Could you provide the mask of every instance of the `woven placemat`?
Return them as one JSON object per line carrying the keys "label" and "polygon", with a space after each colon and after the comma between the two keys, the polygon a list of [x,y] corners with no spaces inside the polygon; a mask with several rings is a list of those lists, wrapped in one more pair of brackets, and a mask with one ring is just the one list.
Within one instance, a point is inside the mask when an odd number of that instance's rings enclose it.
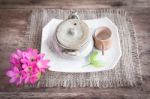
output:
{"label": "woven placemat", "polygon": [[110,19],[118,26],[120,39],[122,50],[122,56],[116,67],[114,69],[106,71],[89,73],[67,73],[59,72],[47,71],[45,75],[44,74],[38,83],[37,83],[36,87],[56,87],[54,86],[61,87],[97,87],[102,88],[115,87],[136,86],[140,84],[142,80],[141,75],[141,70],[139,60],[137,44],[135,32],[133,28],[132,20],[131,19],[124,10],[114,9],[97,9],[93,10],[87,9],[64,10],[60,9],[34,9],[31,14],[31,16],[29,20],[28,30],[29,30],[26,36],[28,41],[28,47],[37,48],[40,50],[41,38],[42,32],[42,28],[52,19],[50,18],[66,19],[71,12],[74,11],[78,12],[79,16],[83,19],[92,19],[96,18],[107,17]]}

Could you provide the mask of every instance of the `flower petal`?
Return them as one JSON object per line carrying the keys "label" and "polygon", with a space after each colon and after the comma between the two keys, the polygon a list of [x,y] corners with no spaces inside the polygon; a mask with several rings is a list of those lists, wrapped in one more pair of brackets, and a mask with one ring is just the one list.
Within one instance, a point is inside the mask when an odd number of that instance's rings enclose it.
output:
{"label": "flower petal", "polygon": [[19,71],[20,70],[16,67],[13,68],[14,72],[18,73]]}
{"label": "flower petal", "polygon": [[39,54],[39,58],[41,59],[44,58],[45,54],[44,53],[40,53],[42,54]]}
{"label": "flower petal", "polygon": [[22,60],[21,58],[21,63],[28,63],[28,60],[23,58]]}
{"label": "flower petal", "polygon": [[29,77],[26,77],[25,80],[25,84],[29,83]]}
{"label": "flower petal", "polygon": [[12,77],[9,81],[11,83],[12,83],[16,82],[17,78],[16,77]]}
{"label": "flower petal", "polygon": [[22,51],[19,49],[17,49],[17,54],[22,56]]}
{"label": "flower petal", "polygon": [[12,77],[16,75],[15,74],[12,70],[8,71],[7,70],[6,74],[8,77]]}

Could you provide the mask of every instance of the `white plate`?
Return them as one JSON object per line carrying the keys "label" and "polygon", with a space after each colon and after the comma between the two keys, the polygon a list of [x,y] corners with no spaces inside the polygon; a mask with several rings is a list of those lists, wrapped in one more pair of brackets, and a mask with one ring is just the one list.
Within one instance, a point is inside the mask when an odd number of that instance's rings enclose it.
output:
{"label": "white plate", "polygon": [[[105,62],[105,65],[99,68],[96,68],[92,66],[88,66],[84,67],[83,66],[88,63],[87,60],[87,58],[81,59],[72,60],[70,59],[66,59],[61,57],[51,49],[49,47],[49,43],[48,45],[49,40],[48,38],[53,36],[55,32],[55,30],[57,26],[62,20],[56,19],[52,19],[43,29],[42,34],[41,49],[41,53],[45,53],[45,58],[51,60],[49,70],[53,71],[66,72],[89,72],[102,71],[112,69],[115,67],[118,62],[120,58],[122,53],[121,50],[120,41],[118,33],[118,29],[116,25],[109,19],[105,17],[105,18],[89,20],[84,20],[84,22],[86,22],[92,32],[97,28],[101,26],[106,26],[110,28],[113,34],[113,42],[112,46],[109,50],[105,51],[105,56],[99,55],[98,60],[101,60]],[[93,49],[95,49],[94,47]]]}

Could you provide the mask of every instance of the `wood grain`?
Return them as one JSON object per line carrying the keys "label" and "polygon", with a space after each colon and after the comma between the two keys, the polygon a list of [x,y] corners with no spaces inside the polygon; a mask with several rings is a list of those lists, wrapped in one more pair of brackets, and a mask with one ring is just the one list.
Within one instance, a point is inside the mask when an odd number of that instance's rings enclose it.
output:
{"label": "wood grain", "polygon": [[[150,56],[150,44],[149,46],[150,38],[150,4],[150,0],[94,0],[81,0],[83,1],[78,0],[74,1],[66,0],[61,0],[61,2],[58,0],[13,0],[15,1],[9,0],[0,0],[0,79],[0,99],[5,99],[10,98],[14,99],[27,98],[33,99],[52,98],[74,98],[79,99],[77,98],[96,99],[100,98],[103,99],[149,99],[150,97],[150,60],[149,62]],[[91,88],[75,88],[71,89],[67,88],[35,88],[37,89],[32,88],[28,89],[28,88],[15,87],[15,86],[8,83],[8,79],[5,75],[5,71],[9,65],[8,62],[9,54],[16,50],[16,48],[19,48],[24,49],[24,38],[26,30],[27,22],[27,20],[29,16],[32,9],[37,8],[66,8],[64,9],[71,8],[91,8],[93,9],[98,8],[102,8],[104,7],[117,7],[126,9],[131,17],[132,17],[135,29],[137,33],[137,37],[138,41],[140,58],[141,63],[143,80],[143,84],[136,88],[109,88],[105,89]]]}
{"label": "wood grain", "polygon": [[132,7],[130,8],[135,7],[149,7],[150,3],[150,0],[0,0],[0,8],[9,8],[7,7],[12,8],[40,8],[38,7],[43,8],[94,8],[111,7]]}

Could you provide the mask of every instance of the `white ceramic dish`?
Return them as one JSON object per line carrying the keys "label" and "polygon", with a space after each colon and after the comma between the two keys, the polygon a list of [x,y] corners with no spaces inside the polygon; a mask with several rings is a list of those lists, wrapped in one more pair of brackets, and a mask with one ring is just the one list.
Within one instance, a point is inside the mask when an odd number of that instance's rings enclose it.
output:
{"label": "white ceramic dish", "polygon": [[[89,20],[83,20],[86,22],[90,29],[91,33],[94,33],[94,30],[99,27],[102,26],[106,26],[111,29],[112,33],[113,33],[112,46],[109,50],[105,51],[105,56],[99,55],[98,60],[101,60],[105,62],[105,65],[99,68],[96,68],[92,66],[90,66],[82,67],[88,63],[87,58],[88,57],[81,59],[67,59],[59,56],[53,49],[48,46],[51,45],[52,45],[53,40],[50,40],[50,38],[53,38],[53,34],[55,33],[55,30],[57,26],[62,20],[56,19],[52,19],[43,29],[42,34],[41,49],[41,53],[45,53],[45,58],[50,59],[51,61],[49,65],[50,65],[49,70],[53,71],[66,72],[89,72],[102,71],[112,69],[115,67],[119,60],[122,54],[121,50],[120,41],[119,37],[118,30],[117,26],[109,19],[105,17],[105,18]],[[95,49],[94,46],[93,49]]]}

